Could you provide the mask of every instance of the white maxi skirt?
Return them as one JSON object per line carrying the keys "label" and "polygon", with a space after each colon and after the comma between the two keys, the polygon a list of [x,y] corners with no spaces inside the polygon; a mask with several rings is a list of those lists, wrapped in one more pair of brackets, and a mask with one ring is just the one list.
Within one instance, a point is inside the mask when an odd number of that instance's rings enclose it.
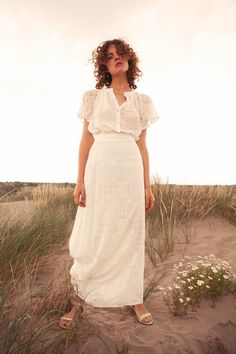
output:
{"label": "white maxi skirt", "polygon": [[94,136],[95,140],[89,152],[85,170],[84,180],[86,195],[86,207],[78,207],[74,224],[69,243],[69,250],[74,262],[70,270],[71,280],[75,293],[87,303],[96,307],[117,307],[136,304],[143,302],[145,229],[145,203],[143,165],[141,154],[133,136],[123,133],[101,133]]}

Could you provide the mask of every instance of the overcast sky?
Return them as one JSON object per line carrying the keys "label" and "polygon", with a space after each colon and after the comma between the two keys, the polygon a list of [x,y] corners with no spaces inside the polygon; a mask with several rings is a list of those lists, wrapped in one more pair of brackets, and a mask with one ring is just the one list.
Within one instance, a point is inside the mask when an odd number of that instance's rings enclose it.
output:
{"label": "overcast sky", "polygon": [[195,184],[236,184],[235,159],[236,155],[235,138],[236,94],[236,1],[232,0],[150,0],[108,1],[36,0],[6,1],[0,0],[0,149],[1,153],[0,168],[0,181],[57,182],[74,182],[77,174],[78,150],[82,126],[76,115],[83,91],[94,88],[93,66],[88,63],[92,51],[102,41],[113,38],[123,38],[131,44],[140,58],[140,67],[144,74],[139,82],[137,91],[150,95],[155,104],[161,119],[150,127],[148,131],[147,142],[150,158],[151,175],[158,174],[163,182]]}

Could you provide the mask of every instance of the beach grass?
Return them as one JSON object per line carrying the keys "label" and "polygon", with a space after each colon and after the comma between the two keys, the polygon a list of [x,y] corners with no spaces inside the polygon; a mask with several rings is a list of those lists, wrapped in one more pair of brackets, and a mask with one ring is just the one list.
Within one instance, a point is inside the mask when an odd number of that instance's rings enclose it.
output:
{"label": "beach grass", "polygon": [[76,210],[71,200],[68,191],[61,188],[50,187],[47,185],[32,188],[31,193],[31,200],[37,202],[31,213],[22,214],[22,210],[14,213],[8,214],[4,217],[0,218],[0,235],[1,239],[0,254],[0,266],[1,272],[0,277],[0,281],[4,281],[10,278],[13,280],[24,274],[24,268],[33,267],[42,256],[57,251],[61,244],[65,243],[68,237],[68,225],[73,219]]}
{"label": "beach grass", "polygon": [[177,239],[174,231],[176,226],[181,227],[184,238],[183,241],[188,243],[193,235],[194,231],[191,224],[192,220],[202,220],[209,216],[213,216],[223,218],[236,226],[236,188],[232,186],[187,186],[164,184],[160,184],[157,179],[153,179],[152,189],[155,199],[155,205],[151,212],[147,213],[146,218],[146,244],[148,253],[154,265],[157,265],[159,261],[165,261],[170,253],[173,252]]}

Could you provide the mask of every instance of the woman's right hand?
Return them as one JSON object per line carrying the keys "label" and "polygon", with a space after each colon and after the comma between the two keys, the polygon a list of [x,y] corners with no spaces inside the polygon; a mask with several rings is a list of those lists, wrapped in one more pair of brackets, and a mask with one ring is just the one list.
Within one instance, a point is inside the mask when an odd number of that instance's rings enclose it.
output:
{"label": "woman's right hand", "polygon": [[85,188],[84,183],[80,182],[78,183],[77,183],[74,191],[73,194],[75,204],[76,204],[81,207],[85,207],[86,197]]}

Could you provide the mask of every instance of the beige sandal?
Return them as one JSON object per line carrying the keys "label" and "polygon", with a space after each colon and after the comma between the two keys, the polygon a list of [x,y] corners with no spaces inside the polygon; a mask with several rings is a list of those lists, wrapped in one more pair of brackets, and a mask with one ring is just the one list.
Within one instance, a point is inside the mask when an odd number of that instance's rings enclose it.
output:
{"label": "beige sandal", "polygon": [[143,322],[142,320],[147,317],[151,316],[152,317],[151,313],[150,312],[146,312],[140,316],[138,317],[137,313],[135,309],[135,307],[133,304],[131,307],[135,313],[136,317],[136,321],[144,325],[152,325],[154,323],[153,319],[149,322]]}
{"label": "beige sandal", "polygon": [[[78,310],[80,310],[80,311],[79,315],[77,319],[79,319],[81,316],[84,310],[82,306],[80,305],[79,305],[73,317],[71,318],[64,315],[61,317],[58,323],[61,328],[66,329],[70,329],[75,327],[76,323],[75,317],[76,318],[78,314]],[[65,320],[71,323],[69,324],[71,325],[66,326],[68,325],[63,325],[61,324],[61,320]]]}

